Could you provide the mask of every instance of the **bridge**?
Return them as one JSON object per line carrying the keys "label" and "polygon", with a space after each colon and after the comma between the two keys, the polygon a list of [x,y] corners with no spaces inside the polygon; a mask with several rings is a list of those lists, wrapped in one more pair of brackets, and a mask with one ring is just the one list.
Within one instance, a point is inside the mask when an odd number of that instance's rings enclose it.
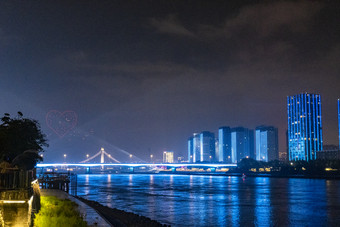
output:
{"label": "bridge", "polygon": [[[125,169],[125,171],[118,171],[121,172],[128,172],[132,173],[137,171],[147,173],[153,172],[157,173],[160,171],[169,170],[173,172],[178,172],[178,168],[183,169],[187,171],[191,171],[190,169],[196,168],[201,169],[210,169],[211,172],[215,172],[221,169],[228,169],[237,167],[237,164],[226,164],[204,163],[158,163],[154,164],[148,163],[112,163],[108,164],[102,163],[40,163],[35,166],[41,169],[42,173],[44,168],[53,169],[76,169],[79,167],[82,167],[86,169],[86,173],[91,173],[91,169],[100,168],[101,171],[104,171],[106,166],[107,170],[110,166],[112,170],[112,168],[117,167],[116,169]],[[145,169],[142,171],[139,169]]]}
{"label": "bridge", "polygon": [[161,166],[168,167],[197,167],[218,168],[226,168],[237,167],[237,164],[226,164],[204,163],[159,163],[155,164],[147,163],[121,163],[117,164],[113,163],[108,164],[102,163],[90,163],[86,164],[80,163],[39,163],[38,162],[37,167],[41,168],[48,167],[99,167],[104,166],[109,167],[107,166],[126,167],[163,167]]}
{"label": "bridge", "polygon": [[[177,168],[188,168],[186,169],[194,168],[198,168],[213,169],[213,170],[225,168],[233,168],[237,167],[237,164],[230,164],[208,163],[122,163],[116,159],[110,154],[105,151],[102,147],[99,152],[92,156],[78,163],[39,163],[35,166],[38,168],[62,168],[66,169],[67,168],[84,167],[88,169],[88,170],[93,167],[100,167],[103,171],[105,167],[124,167],[129,169],[133,172],[135,168],[143,167],[151,169],[160,169],[171,168],[173,171]],[[99,157],[100,155],[100,163],[88,163],[94,160],[94,158]],[[105,163],[105,157],[106,157],[115,162],[116,163]],[[130,158],[132,157],[132,154],[129,154]]]}

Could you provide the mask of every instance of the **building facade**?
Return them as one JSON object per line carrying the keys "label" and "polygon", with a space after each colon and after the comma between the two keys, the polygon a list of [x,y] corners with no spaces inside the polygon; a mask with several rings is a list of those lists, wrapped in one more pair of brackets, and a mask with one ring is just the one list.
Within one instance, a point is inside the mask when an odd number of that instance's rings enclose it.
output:
{"label": "building facade", "polygon": [[256,127],[255,136],[255,146],[256,160],[268,162],[269,161],[276,160],[279,158],[278,145],[278,129],[272,126],[258,126],[260,127]]}
{"label": "building facade", "polygon": [[188,140],[188,162],[191,163],[193,162],[193,149],[194,151],[193,144],[193,137],[190,137]]}
{"label": "building facade", "polygon": [[323,140],[322,139],[322,131],[321,98],[319,94],[314,94],[304,93],[296,95],[287,97],[288,128],[288,132],[287,136],[288,142],[288,155],[289,161],[306,160],[304,161],[315,160],[317,151],[322,151]]}
{"label": "building facade", "polygon": [[218,155],[219,153],[218,160],[220,162],[227,163],[231,163],[231,131],[230,127],[220,127],[218,133]]}
{"label": "building facade", "polygon": [[214,133],[208,131],[204,131],[200,133],[200,162],[211,162],[215,161],[215,138]]}
{"label": "building facade", "polygon": [[200,159],[200,154],[201,150],[200,145],[201,147],[200,138],[200,134],[196,133],[194,133],[193,138],[193,160],[192,162],[194,163],[202,161]]}
{"label": "building facade", "polygon": [[317,159],[328,160],[340,160],[340,151],[338,146],[334,145],[324,145],[322,151],[317,151],[316,153]]}
{"label": "building facade", "polygon": [[163,163],[174,163],[174,152],[172,151],[164,151],[163,154]]}
{"label": "building facade", "polygon": [[219,142],[218,138],[215,137],[215,162],[219,162]]}
{"label": "building facade", "polygon": [[236,163],[240,162],[243,158],[254,158],[254,131],[246,128],[240,127],[236,127],[238,128],[232,128],[231,131],[231,163]]}
{"label": "building facade", "polygon": [[340,148],[340,99],[338,99],[338,123],[339,137],[339,150]]}

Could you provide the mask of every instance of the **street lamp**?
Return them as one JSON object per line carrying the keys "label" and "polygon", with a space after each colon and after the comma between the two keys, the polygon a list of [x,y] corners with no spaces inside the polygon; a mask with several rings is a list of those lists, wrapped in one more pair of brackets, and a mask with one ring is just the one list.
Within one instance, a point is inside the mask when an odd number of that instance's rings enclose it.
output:
{"label": "street lamp", "polygon": [[87,154],[86,157],[89,158],[89,154]]}
{"label": "street lamp", "polygon": [[150,155],[151,163],[152,163],[153,154],[152,156],[152,154]]}
{"label": "street lamp", "polygon": [[66,154],[62,155],[64,156],[64,161],[66,164],[66,159],[67,155]]}

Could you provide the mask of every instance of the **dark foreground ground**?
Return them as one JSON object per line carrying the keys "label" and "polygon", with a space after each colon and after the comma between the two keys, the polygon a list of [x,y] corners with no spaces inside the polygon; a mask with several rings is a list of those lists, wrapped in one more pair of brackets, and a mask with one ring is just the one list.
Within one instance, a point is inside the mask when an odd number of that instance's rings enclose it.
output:
{"label": "dark foreground ground", "polygon": [[146,227],[144,226],[153,227],[167,227],[167,225],[164,225],[156,221],[149,218],[132,213],[117,209],[104,206],[99,203],[95,201],[89,200],[87,200],[81,197],[75,197],[94,209],[111,224],[116,227]]}

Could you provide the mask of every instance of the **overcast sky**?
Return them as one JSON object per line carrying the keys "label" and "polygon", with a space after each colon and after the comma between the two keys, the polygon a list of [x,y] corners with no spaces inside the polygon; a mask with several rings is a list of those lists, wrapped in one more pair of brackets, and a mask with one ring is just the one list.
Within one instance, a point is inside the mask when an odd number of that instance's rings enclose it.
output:
{"label": "overcast sky", "polygon": [[[337,101],[340,95],[340,1],[195,1],[158,1],[23,1],[5,0],[0,2],[0,114],[8,112],[13,115],[20,110],[28,117],[37,119],[48,136],[50,146],[44,156],[47,161],[63,161],[62,154],[67,153],[67,160],[76,162],[84,159],[86,154],[94,155],[102,147],[122,162],[129,157],[117,147],[148,161],[151,154],[160,159],[163,150],[174,150],[176,156],[181,155],[187,157],[187,140],[193,133],[208,130],[217,133],[218,127],[225,126],[254,128],[259,125],[272,125],[279,128],[280,151],[286,150],[285,133],[287,127],[286,96],[306,92],[321,94],[322,100],[324,144],[338,144]],[[68,117],[65,131],[60,137],[57,116],[47,124],[48,113],[52,110],[76,114],[77,118]],[[68,130],[73,121],[77,121],[75,127]]]}

